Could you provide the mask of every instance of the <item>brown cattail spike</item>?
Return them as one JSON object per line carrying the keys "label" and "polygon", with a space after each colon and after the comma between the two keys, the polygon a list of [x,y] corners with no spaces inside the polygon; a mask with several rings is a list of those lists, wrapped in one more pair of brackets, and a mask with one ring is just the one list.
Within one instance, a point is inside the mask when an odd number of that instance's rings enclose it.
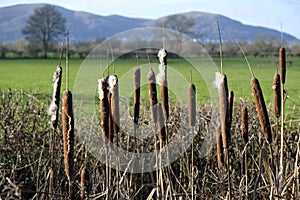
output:
{"label": "brown cattail spike", "polygon": [[158,118],[157,127],[159,132],[160,140],[160,141],[165,142],[166,140],[166,133],[164,121],[165,121],[163,112],[162,107],[162,105],[160,104],[158,104]]}
{"label": "brown cattail spike", "polygon": [[58,124],[59,108],[60,96],[60,92],[62,76],[62,70],[61,66],[57,66],[57,68],[53,75],[53,92],[52,101],[49,108],[49,111],[51,115],[51,120],[52,126],[55,130],[56,129]]}
{"label": "brown cattail spike", "polygon": [[83,200],[84,200],[86,195],[85,196],[86,190],[86,182],[85,184],[86,180],[86,169],[85,167],[81,169],[80,176],[80,199]]}
{"label": "brown cattail spike", "polygon": [[260,124],[262,129],[262,131],[267,142],[270,144],[272,143],[272,139],[271,128],[270,124],[267,110],[264,99],[263,95],[258,79],[257,80],[254,76],[251,80],[252,89],[252,93],[254,97],[255,104],[259,119]]}
{"label": "brown cattail spike", "polygon": [[223,146],[226,150],[228,147],[228,143],[227,145],[228,139],[227,137],[228,135],[228,93],[227,78],[225,74],[218,73],[217,78],[216,76],[218,82],[219,96],[219,102],[220,116],[221,126],[222,136]]}
{"label": "brown cattail spike", "polygon": [[242,108],[242,123],[241,127],[242,135],[242,139],[243,145],[246,145],[248,142],[248,110],[247,106],[244,105]]}
{"label": "brown cattail spike", "polygon": [[273,80],[273,85],[272,87],[274,91],[274,113],[276,118],[279,118],[281,113],[281,93],[280,89],[281,91],[280,82],[280,76],[279,74],[275,74]]}
{"label": "brown cattail spike", "polygon": [[227,112],[228,110],[228,116],[227,131],[227,143],[230,144],[231,140],[231,135],[230,131],[232,122],[233,108],[234,97],[234,93],[231,89],[229,92],[228,101],[228,107]]}
{"label": "brown cattail spike", "polygon": [[109,111],[110,113],[108,98],[108,94],[109,92],[107,88],[108,86],[107,82],[105,78],[103,78],[98,80],[98,92],[100,103],[101,122],[102,136],[104,143],[106,144],[109,137]]}
{"label": "brown cattail spike", "polygon": [[134,82],[134,122],[137,126],[139,118],[140,104],[140,68],[138,68],[134,70],[134,74],[133,78]]}
{"label": "brown cattail spike", "polygon": [[196,89],[194,84],[190,84],[190,85],[188,89],[188,105],[189,119],[189,123],[190,127],[194,127],[196,123]]}
{"label": "brown cattail spike", "polygon": [[280,71],[280,75],[282,84],[285,84],[286,72],[286,53],[285,48],[280,48],[279,53],[279,57]]}
{"label": "brown cattail spike", "polygon": [[150,109],[153,123],[157,123],[157,104],[158,102],[157,98],[156,81],[155,75],[152,69],[153,68],[151,68],[148,74],[148,83],[149,91]]}
{"label": "brown cattail spike", "polygon": [[158,53],[158,55],[160,63],[159,68],[159,72],[157,76],[157,82],[159,83],[161,92],[162,102],[162,107],[165,119],[167,120],[169,117],[169,105],[168,103],[169,99],[168,94],[168,90],[167,71],[167,51],[164,49],[160,49]]}
{"label": "brown cattail spike", "polygon": [[220,129],[220,125],[217,125],[216,130],[216,138],[217,152],[218,168],[221,170],[224,164],[224,156],[223,152],[222,137]]}
{"label": "brown cattail spike", "polygon": [[66,90],[63,94],[62,103],[62,117],[63,135],[63,139],[64,159],[64,167],[66,175],[69,181],[69,197],[72,197],[72,194],[71,183],[73,179],[73,170],[74,162],[73,164],[74,150],[74,118],[73,113],[72,98],[72,94],[70,91]]}
{"label": "brown cattail spike", "polygon": [[119,98],[118,81],[118,77],[115,75],[111,75],[110,77],[109,75],[107,82],[108,82],[109,88],[111,95],[111,105],[110,103],[111,112],[113,123],[113,130],[114,134],[118,134],[119,132],[120,123],[119,106]]}

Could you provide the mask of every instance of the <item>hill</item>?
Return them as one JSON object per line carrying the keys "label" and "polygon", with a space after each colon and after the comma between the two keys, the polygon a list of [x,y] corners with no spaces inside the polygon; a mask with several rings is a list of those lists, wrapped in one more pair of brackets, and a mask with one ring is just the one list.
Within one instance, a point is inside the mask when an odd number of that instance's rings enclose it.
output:
{"label": "hill", "polygon": [[[91,13],[71,10],[61,7],[55,6],[58,11],[65,17],[72,36],[72,40],[76,42],[100,39],[104,39],[113,35],[130,29],[151,26],[155,26],[160,21],[164,20],[167,16],[155,20],[138,18],[132,18],[116,15],[104,16],[96,15]],[[271,40],[280,39],[280,32],[276,30],[263,27],[259,27],[242,24],[241,22],[229,18],[225,16],[202,12],[190,12],[178,14],[194,19],[195,23],[191,31],[201,36],[202,42],[212,41],[216,41],[218,37],[216,25],[216,21],[218,21],[221,27],[223,41],[241,40],[249,42],[260,39],[267,40]],[[0,42],[12,42],[25,37],[22,34],[22,29],[25,25],[28,18],[36,8],[43,6],[44,4],[21,4],[23,5],[18,5],[0,8]],[[299,39],[289,34],[284,33],[285,39],[288,43]]]}

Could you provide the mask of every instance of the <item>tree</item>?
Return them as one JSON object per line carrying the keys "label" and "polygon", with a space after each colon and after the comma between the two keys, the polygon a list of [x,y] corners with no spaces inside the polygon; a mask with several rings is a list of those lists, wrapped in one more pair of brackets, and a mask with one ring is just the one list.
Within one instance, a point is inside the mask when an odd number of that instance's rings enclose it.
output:
{"label": "tree", "polygon": [[180,33],[174,35],[176,39],[175,40],[175,50],[178,52],[182,51],[181,50],[181,42],[182,34],[192,35],[192,31],[191,33],[190,30],[195,24],[194,19],[192,18],[188,18],[187,16],[180,14],[176,15],[172,15],[160,21],[156,24],[158,27],[162,27],[171,29]]}
{"label": "tree", "polygon": [[66,21],[62,16],[61,13],[56,10],[53,6],[49,5],[45,5],[45,6],[35,9],[34,12],[29,18],[25,27],[22,31],[25,36],[26,39],[33,43],[35,43],[41,45],[44,57],[45,57],[46,59],[49,46],[50,43],[56,41],[61,35],[65,33],[66,29],[65,25]]}

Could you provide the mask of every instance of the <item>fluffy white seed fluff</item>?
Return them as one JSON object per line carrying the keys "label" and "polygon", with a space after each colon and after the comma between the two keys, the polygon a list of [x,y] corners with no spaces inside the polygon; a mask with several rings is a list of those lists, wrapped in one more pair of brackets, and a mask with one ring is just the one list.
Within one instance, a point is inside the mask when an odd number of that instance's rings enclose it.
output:
{"label": "fluffy white seed fluff", "polygon": [[166,66],[162,64],[160,64],[159,67],[159,72],[156,77],[156,79],[157,83],[161,86],[165,80],[165,74]]}
{"label": "fluffy white seed fluff", "polygon": [[214,85],[217,89],[220,89],[221,83],[222,85],[223,80],[222,76],[223,76],[220,72],[216,72],[215,74],[215,78]]}
{"label": "fluffy white seed fluff", "polygon": [[103,89],[106,80],[104,79],[106,78],[100,78],[102,79],[98,79],[98,92],[99,100],[103,100],[104,96],[104,90],[103,92],[104,87]]}
{"label": "fluffy white seed fluff", "polygon": [[118,81],[118,79],[116,75],[110,75],[107,79],[108,85],[108,89],[111,93],[113,89],[116,85]]}
{"label": "fluffy white seed fluff", "polygon": [[167,51],[164,49],[160,49],[157,56],[159,57],[159,60],[161,64],[165,64],[163,63],[164,61],[164,59],[167,55]]}
{"label": "fluffy white seed fluff", "polygon": [[51,116],[51,121],[55,121],[56,120],[56,116],[58,108],[58,105],[55,104],[56,98],[55,96],[58,88],[57,88],[61,71],[62,70],[60,66],[57,66],[57,68],[53,75],[53,88],[52,101],[48,110],[48,112]]}

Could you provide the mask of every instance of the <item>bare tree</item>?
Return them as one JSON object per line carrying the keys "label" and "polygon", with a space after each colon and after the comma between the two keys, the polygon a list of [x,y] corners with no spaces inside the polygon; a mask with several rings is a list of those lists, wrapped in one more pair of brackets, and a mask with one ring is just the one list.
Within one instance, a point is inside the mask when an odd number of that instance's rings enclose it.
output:
{"label": "bare tree", "polygon": [[22,31],[25,36],[25,38],[31,42],[36,43],[41,45],[44,57],[45,57],[46,59],[49,46],[49,43],[56,41],[59,37],[60,36],[65,33],[66,27],[65,29],[65,24],[66,20],[62,17],[61,13],[56,10],[54,6],[49,5],[45,5],[45,6],[35,9],[34,12],[29,18],[25,27]]}

